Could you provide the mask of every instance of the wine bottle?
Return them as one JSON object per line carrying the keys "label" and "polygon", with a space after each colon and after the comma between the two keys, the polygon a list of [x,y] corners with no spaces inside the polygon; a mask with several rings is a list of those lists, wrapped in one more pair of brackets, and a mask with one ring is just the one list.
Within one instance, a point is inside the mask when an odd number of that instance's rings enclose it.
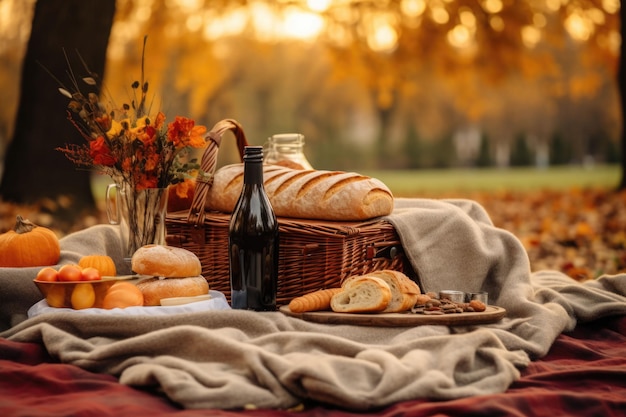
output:
{"label": "wine bottle", "polygon": [[229,227],[229,252],[231,295],[231,306],[235,309],[246,309],[260,311],[276,311],[276,299],[278,275],[279,235],[278,223],[263,185],[263,148],[259,146],[245,146],[244,151],[244,176],[242,190],[231,216]]}

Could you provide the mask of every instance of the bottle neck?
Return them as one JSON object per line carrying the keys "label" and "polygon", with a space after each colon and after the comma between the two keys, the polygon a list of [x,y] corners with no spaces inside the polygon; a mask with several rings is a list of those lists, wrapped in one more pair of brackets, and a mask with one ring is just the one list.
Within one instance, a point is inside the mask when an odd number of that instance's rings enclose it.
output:
{"label": "bottle neck", "polygon": [[263,154],[262,147],[256,146],[247,146],[244,151],[244,184],[249,185],[256,185],[263,184]]}
{"label": "bottle neck", "polygon": [[263,183],[263,166],[261,161],[246,161],[244,165],[244,184],[249,185],[258,185]]}

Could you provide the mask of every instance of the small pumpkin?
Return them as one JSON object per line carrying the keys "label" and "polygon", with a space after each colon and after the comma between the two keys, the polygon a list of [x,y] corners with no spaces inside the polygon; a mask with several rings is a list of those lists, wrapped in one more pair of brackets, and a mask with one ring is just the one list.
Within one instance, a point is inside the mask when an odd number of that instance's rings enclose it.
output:
{"label": "small pumpkin", "polygon": [[104,255],[93,254],[84,256],[80,259],[78,265],[83,268],[92,267],[98,270],[101,276],[116,276],[116,272],[117,273],[115,264],[113,260],[110,256]]}
{"label": "small pumpkin", "polygon": [[0,235],[0,267],[25,267],[48,266],[57,264],[60,258],[60,244],[57,235],[51,230],[45,227],[38,226],[19,215],[16,217],[16,223],[13,230],[10,230]]}

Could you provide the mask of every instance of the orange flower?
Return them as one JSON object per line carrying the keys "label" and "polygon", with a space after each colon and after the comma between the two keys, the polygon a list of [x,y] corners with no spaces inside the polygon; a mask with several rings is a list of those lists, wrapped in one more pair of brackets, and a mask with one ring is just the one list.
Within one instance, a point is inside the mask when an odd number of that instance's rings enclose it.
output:
{"label": "orange flower", "polygon": [[136,133],[137,138],[143,142],[145,146],[150,146],[154,145],[158,137],[158,131],[152,126],[148,125],[141,128],[137,128]]}
{"label": "orange flower", "polygon": [[204,136],[207,131],[207,127],[200,125],[193,127],[191,133],[190,131],[188,146],[195,148],[201,148],[205,146],[206,142]]}
{"label": "orange flower", "polygon": [[168,140],[174,144],[175,148],[179,149],[188,146],[199,148],[204,146],[205,141],[202,135],[206,132],[206,127],[202,126],[194,126],[195,122],[191,119],[184,117],[176,116],[175,121],[168,124],[168,129],[167,134]]}
{"label": "orange flower", "polygon": [[147,152],[147,154],[145,157],[145,170],[148,171],[153,171],[158,167],[159,161],[159,156],[156,152],[152,151],[153,152]]}
{"label": "orange flower", "polygon": [[157,130],[159,130],[163,127],[166,117],[163,112],[158,112],[152,124]]}
{"label": "orange flower", "polygon": [[[111,108],[101,101],[96,93],[92,91],[85,93],[78,89],[78,83],[74,80],[75,89],[70,91],[60,87],[61,93],[70,99],[68,106],[68,116],[76,128],[81,132],[87,143],[80,145],[69,145],[57,149],[64,153],[69,160],[81,166],[89,166],[99,169],[101,173],[108,174],[117,182],[125,183],[137,190],[148,188],[163,188],[191,177],[200,167],[196,160],[187,158],[188,152],[183,151],[189,147],[200,148],[205,146],[206,126],[196,126],[194,120],[184,117],[176,117],[174,121],[168,124],[164,113],[159,111],[153,117],[146,106],[147,82],[143,82],[143,71],[142,82],[135,81],[131,84],[134,99],[131,104],[124,103],[119,107]],[[91,79],[90,85],[98,86],[96,79]],[[111,98],[108,103],[115,103]]]}
{"label": "orange flower", "polygon": [[109,115],[105,113],[97,117],[95,117],[95,120],[98,124],[103,130],[104,131],[108,131],[111,127],[111,119]]}
{"label": "orange flower", "polygon": [[115,164],[115,158],[111,154],[111,152],[102,136],[99,136],[98,138],[90,142],[89,143],[90,150],[89,153],[95,164],[106,166],[111,166]]}

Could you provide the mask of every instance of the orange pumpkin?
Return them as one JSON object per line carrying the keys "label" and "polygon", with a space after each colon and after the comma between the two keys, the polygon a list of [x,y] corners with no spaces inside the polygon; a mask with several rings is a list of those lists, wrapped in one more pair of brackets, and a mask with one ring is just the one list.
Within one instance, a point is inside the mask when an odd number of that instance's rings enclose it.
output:
{"label": "orange pumpkin", "polygon": [[189,210],[192,204],[195,191],[195,180],[191,179],[185,179],[185,180],[169,187],[168,190],[167,212],[173,212],[185,210]]}
{"label": "orange pumpkin", "polygon": [[14,229],[0,235],[0,267],[24,267],[47,266],[57,264],[60,258],[60,246],[58,237],[53,231],[47,228],[36,225],[18,215]]}
{"label": "orange pumpkin", "polygon": [[84,256],[80,259],[78,265],[83,268],[92,267],[98,270],[101,276],[116,276],[116,272],[117,273],[115,264],[113,260],[110,256],[93,254]]}

